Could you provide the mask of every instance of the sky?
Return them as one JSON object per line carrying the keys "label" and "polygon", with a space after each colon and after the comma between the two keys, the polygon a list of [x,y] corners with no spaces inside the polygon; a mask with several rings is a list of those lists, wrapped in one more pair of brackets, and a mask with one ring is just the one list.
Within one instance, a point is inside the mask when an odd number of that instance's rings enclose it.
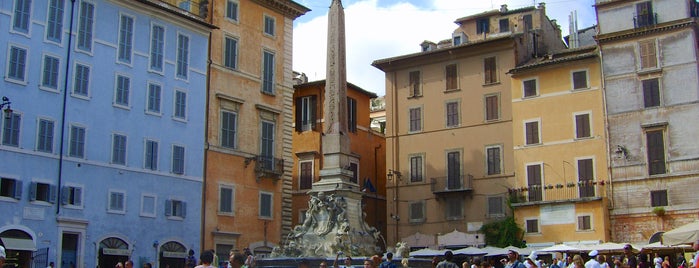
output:
{"label": "sky", "polygon": [[[372,61],[419,52],[421,43],[426,40],[434,42],[450,38],[457,25],[453,22],[459,18],[499,8],[503,4],[507,4],[509,10],[536,5],[541,1],[523,0],[342,0],[345,16],[347,71],[347,81],[383,97],[385,93],[385,74],[371,65]],[[326,60],[327,14],[332,0],[293,0],[312,10],[294,21],[293,46],[293,70],[306,74],[310,81],[325,80]],[[595,0],[553,0],[546,2],[546,13],[550,19],[556,19],[564,36],[568,33],[569,15],[573,10],[577,11],[579,30],[597,24],[593,6]]]}

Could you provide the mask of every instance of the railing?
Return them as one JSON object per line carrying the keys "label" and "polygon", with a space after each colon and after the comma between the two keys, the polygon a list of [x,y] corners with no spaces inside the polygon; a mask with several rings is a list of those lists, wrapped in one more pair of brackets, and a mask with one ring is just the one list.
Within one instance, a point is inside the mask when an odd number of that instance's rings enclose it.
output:
{"label": "railing", "polygon": [[588,199],[598,199],[606,196],[606,189],[608,182],[604,181],[598,181],[586,180],[588,181],[570,182],[565,184],[547,185],[529,185],[528,187],[512,188],[508,189],[511,203],[545,202]]}
{"label": "railing", "polygon": [[170,5],[189,12],[197,16],[202,17],[206,17],[208,8],[208,4],[211,0],[161,0],[159,1],[164,2]]}
{"label": "railing", "polygon": [[255,160],[256,160],[255,169],[258,178],[263,177],[279,178],[283,173],[284,165],[284,161],[283,159],[266,156],[257,156]]}
{"label": "railing", "polygon": [[646,14],[643,14],[635,16],[633,20],[634,20],[634,27],[637,28],[651,26],[657,24],[657,13],[650,13]]}
{"label": "railing", "polygon": [[454,192],[473,191],[472,185],[473,175],[458,175],[456,176],[449,176],[443,177],[431,178],[431,189],[434,194]]}

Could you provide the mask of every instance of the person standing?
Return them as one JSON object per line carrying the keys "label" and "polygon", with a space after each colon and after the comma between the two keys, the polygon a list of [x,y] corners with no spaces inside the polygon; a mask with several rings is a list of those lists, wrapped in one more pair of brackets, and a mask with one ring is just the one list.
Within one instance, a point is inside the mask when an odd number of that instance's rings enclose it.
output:
{"label": "person standing", "polygon": [[245,256],[243,255],[244,254],[231,252],[229,256],[229,267],[232,268],[241,268],[246,266],[244,264],[245,260]]}
{"label": "person standing", "polygon": [[192,268],[196,266],[197,264],[196,257],[194,257],[194,250],[190,249],[188,252],[188,256],[185,259],[185,268]]}
{"label": "person standing", "polygon": [[444,257],[445,259],[437,264],[436,268],[459,268],[459,266],[455,263],[452,261],[453,257],[453,252],[449,250],[445,252]]}
{"label": "person standing", "polygon": [[392,262],[393,258],[393,254],[392,252],[388,252],[386,255],[386,261],[382,262],[379,266],[379,268],[396,268],[396,265]]}
{"label": "person standing", "polygon": [[601,266],[599,262],[596,259],[599,253],[597,250],[593,250],[589,252],[588,255],[591,258],[584,264],[585,268],[601,268]]}
{"label": "person standing", "polygon": [[2,246],[0,246],[0,268],[4,266],[5,262],[6,256],[5,248]]}
{"label": "person standing", "polygon": [[621,267],[626,268],[637,268],[638,263],[636,258],[633,254],[632,250],[633,250],[632,246],[630,244],[626,244],[623,249],[624,253],[624,261],[622,262],[623,266]]}
{"label": "person standing", "polygon": [[598,254],[597,259],[600,264],[602,268],[610,268],[608,263],[606,261],[606,257],[603,255],[599,255]]}
{"label": "person standing", "polygon": [[662,268],[662,264],[663,260],[659,255],[657,252],[655,254],[654,252],[653,265],[654,263],[654,268]]}
{"label": "person standing", "polygon": [[216,267],[212,266],[212,262],[214,261],[214,255],[212,251],[208,250],[205,251],[200,254],[200,258],[201,264],[195,267],[196,268],[214,268]]}
{"label": "person standing", "polygon": [[695,254],[693,267],[690,268],[699,268],[699,238],[698,240],[694,242],[693,247],[694,250],[697,251]]}
{"label": "person standing", "polygon": [[505,268],[526,268],[524,264],[519,261],[519,254],[518,252],[513,250],[509,250],[507,254],[508,260],[507,258],[507,263],[505,264]]}
{"label": "person standing", "polygon": [[133,261],[131,260],[127,260],[125,263],[124,267],[127,268],[133,268]]}

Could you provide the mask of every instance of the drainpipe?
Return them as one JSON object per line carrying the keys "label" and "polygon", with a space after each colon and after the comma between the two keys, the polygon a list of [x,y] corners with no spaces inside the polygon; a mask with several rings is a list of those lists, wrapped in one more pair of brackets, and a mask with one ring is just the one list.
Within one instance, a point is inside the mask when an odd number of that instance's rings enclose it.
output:
{"label": "drainpipe", "polygon": [[207,169],[209,145],[208,133],[209,133],[210,104],[211,78],[211,67],[212,63],[211,56],[212,32],[209,32],[208,54],[207,65],[207,74],[206,78],[207,82],[206,93],[205,108],[204,141],[205,146],[204,151],[202,178],[201,212],[200,244],[200,253],[205,247],[205,239],[206,217],[207,175]]}
{"label": "drainpipe", "polygon": [[71,8],[69,28],[67,44],[66,55],[66,59],[63,92],[63,100],[61,110],[61,118],[59,154],[58,173],[57,185],[59,194],[56,204],[56,214],[58,215],[60,211],[62,200],[60,200],[60,193],[62,182],[62,173],[64,158],[64,140],[65,130],[66,108],[67,99],[68,91],[68,87],[70,64],[71,48],[73,28],[74,14],[75,4],[76,0],[71,0]]}
{"label": "drainpipe", "polygon": [[[398,161],[399,155],[398,157],[399,150],[398,146],[399,144],[397,132],[398,131],[399,121],[395,118],[399,116],[396,111],[397,109],[398,97],[396,85],[397,81],[397,71],[394,70],[393,73],[392,93],[393,97],[392,110],[392,119],[393,125],[391,133],[392,141],[392,161],[391,165],[393,170],[397,170],[396,168]],[[394,206],[394,215],[398,215],[399,209],[398,207],[399,203],[398,193],[399,195],[398,186],[398,178],[397,173],[394,179],[394,194],[393,198]],[[397,243],[399,240],[399,235],[398,233],[399,229],[399,220],[395,220],[394,231],[394,239],[393,243]]]}

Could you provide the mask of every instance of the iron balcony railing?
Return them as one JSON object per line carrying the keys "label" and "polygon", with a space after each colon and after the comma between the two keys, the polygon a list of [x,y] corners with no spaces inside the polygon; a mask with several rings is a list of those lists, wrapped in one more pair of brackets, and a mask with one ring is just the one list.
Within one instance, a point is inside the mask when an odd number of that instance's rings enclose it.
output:
{"label": "iron balcony railing", "polygon": [[284,159],[276,158],[268,156],[257,156],[256,159],[255,171],[258,173],[258,177],[268,177],[277,178],[283,174],[284,164]]}
{"label": "iron balcony railing", "polygon": [[186,11],[195,15],[203,18],[207,16],[208,5],[211,0],[158,0],[165,3],[170,5]]}
{"label": "iron balcony railing", "polygon": [[598,199],[606,196],[606,188],[609,182],[603,181],[584,180],[586,181],[572,182],[563,184],[561,183],[553,185],[552,184],[544,185],[530,185],[526,187],[514,188],[508,189],[511,203],[545,202],[573,200]]}
{"label": "iron balcony railing", "polygon": [[637,28],[645,27],[650,26],[657,24],[657,13],[646,13],[648,14],[644,14],[638,15],[633,18],[634,22],[634,27]]}
{"label": "iron balcony railing", "polygon": [[451,176],[431,178],[431,189],[434,194],[455,192],[472,191],[473,189],[472,183],[473,179],[473,175],[454,175],[456,176]]}

